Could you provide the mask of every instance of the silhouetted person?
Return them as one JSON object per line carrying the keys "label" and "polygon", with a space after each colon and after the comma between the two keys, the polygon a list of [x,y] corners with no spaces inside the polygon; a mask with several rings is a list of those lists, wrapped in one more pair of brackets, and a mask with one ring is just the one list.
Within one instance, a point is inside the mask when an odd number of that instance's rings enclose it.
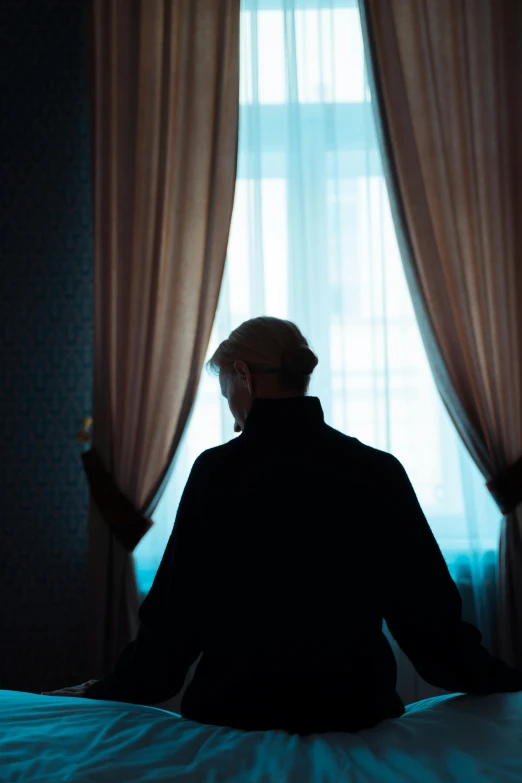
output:
{"label": "silhouetted person", "polygon": [[461,599],[406,473],[397,459],[325,425],[320,400],[306,395],[311,375],[318,361],[299,329],[288,321],[265,317],[246,321],[220,345],[209,364],[219,375],[222,394],[227,397],[239,437],[201,454],[195,462],[183,494],[172,533],[151,590],[141,606],[138,638],[123,650],[113,673],[101,681],[53,693],[153,705],[170,699],[180,691],[190,666],[203,654],[181,704],[182,716],[199,722],[251,730],[281,729],[302,734],[331,731],[354,732],[405,713],[396,689],[396,662],[383,630],[383,621],[422,677],[429,683],[449,691],[479,694],[522,690],[522,674],[486,652],[477,628],[461,620]]}

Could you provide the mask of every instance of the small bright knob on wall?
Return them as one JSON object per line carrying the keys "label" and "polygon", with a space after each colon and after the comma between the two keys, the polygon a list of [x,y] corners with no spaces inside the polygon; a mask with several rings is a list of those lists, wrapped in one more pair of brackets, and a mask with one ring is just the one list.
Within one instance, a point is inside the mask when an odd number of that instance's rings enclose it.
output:
{"label": "small bright knob on wall", "polygon": [[91,435],[91,430],[93,423],[92,417],[84,417],[82,420],[82,426],[77,436],[78,441],[84,444],[90,443]]}

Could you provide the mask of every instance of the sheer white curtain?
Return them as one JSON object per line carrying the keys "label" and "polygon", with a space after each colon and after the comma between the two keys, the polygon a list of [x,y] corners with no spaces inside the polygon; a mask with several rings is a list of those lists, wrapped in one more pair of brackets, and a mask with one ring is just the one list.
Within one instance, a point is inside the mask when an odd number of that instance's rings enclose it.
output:
{"label": "sheer white curtain", "polygon": [[[321,359],[309,391],[321,399],[327,423],[375,447],[391,452],[403,462],[463,597],[466,617],[480,626],[491,649],[499,516],[479,473],[462,446],[436,392],[411,305],[394,234],[375,133],[365,65],[358,7],[354,0],[243,0],[241,16],[241,95],[239,169],[227,267],[208,355],[243,320],[263,313],[290,319],[298,324]],[[192,464],[200,452],[234,437],[232,419],[215,378],[203,373],[195,406],[167,487],[154,516],[155,525],[135,552],[140,589],[148,591],[172,527],[178,503]],[[408,702],[430,694],[400,654],[399,689]]]}

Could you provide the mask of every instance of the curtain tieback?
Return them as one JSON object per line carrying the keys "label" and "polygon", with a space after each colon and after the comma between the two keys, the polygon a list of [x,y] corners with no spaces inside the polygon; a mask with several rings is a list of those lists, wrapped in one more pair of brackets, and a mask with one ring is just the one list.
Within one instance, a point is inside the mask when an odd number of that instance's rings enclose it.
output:
{"label": "curtain tieback", "polygon": [[511,513],[522,501],[522,456],[501,474],[486,483],[487,488],[499,507],[503,516]]}
{"label": "curtain tieback", "polygon": [[93,448],[82,454],[83,464],[93,499],[107,525],[118,540],[128,552],[132,552],[141,540],[153,525],[153,521],[145,517],[121,491],[116,484],[112,476],[105,467],[99,455]]}

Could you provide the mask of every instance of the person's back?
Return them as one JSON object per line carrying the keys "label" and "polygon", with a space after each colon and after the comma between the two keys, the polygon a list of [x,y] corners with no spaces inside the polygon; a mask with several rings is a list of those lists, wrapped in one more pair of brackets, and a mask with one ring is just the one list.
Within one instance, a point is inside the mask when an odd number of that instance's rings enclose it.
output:
{"label": "person's back", "polygon": [[206,521],[200,536],[201,550],[203,656],[182,705],[182,713],[200,720],[248,728],[285,728],[289,730],[354,730],[403,713],[403,707],[395,692],[395,658],[382,632],[383,588],[379,549],[380,527],[393,521],[383,518],[381,487],[389,456],[327,427],[318,398],[303,397],[280,400],[255,399],[240,439],[202,454],[208,483],[202,490],[202,514]]}
{"label": "person's back", "polygon": [[218,348],[209,364],[219,374],[221,390],[228,402],[240,438],[203,453],[195,462],[181,500],[174,527],[151,589],[141,607],[138,637],[122,651],[114,671],[103,679],[53,693],[147,704],[163,703],[180,692],[190,666],[202,655],[182,702],[182,716],[201,722],[253,730],[283,729],[304,734],[329,731],[358,731],[405,712],[396,690],[396,663],[382,629],[384,621],[421,676],[429,683],[453,692],[486,693],[522,690],[522,674],[487,653],[477,629],[461,620],[461,599],[403,468],[393,456],[371,448],[326,426],[319,399],[305,396],[317,358],[298,328],[291,322],[262,317],[241,324]]}

